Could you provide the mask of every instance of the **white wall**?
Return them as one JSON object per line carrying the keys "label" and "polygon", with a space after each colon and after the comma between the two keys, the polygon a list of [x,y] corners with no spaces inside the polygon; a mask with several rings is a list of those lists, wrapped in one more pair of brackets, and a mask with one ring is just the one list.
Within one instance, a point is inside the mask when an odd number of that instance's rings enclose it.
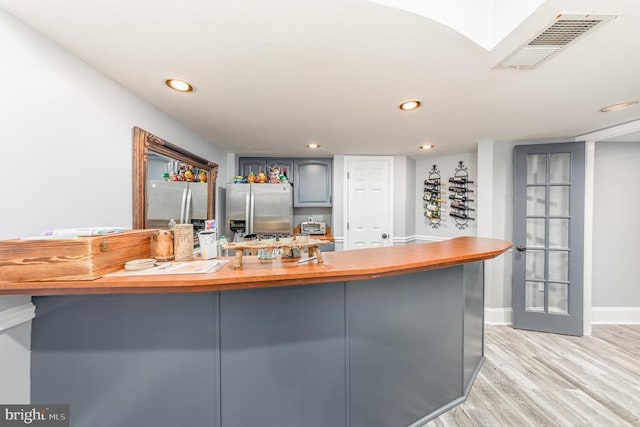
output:
{"label": "white wall", "polygon": [[[513,149],[514,143],[509,142],[481,141],[478,146],[478,236],[496,238],[511,241],[513,234]],[[485,317],[489,323],[510,323],[512,270],[513,252],[509,250],[501,256],[485,262],[485,302],[486,310]]]}
{"label": "white wall", "polygon": [[[415,188],[414,192],[415,206],[415,232],[417,240],[440,240],[448,238],[463,236],[475,236],[477,232],[477,220],[469,220],[467,228],[461,230],[457,227],[454,218],[449,216],[448,179],[454,176],[459,161],[463,161],[468,170],[470,178],[474,183],[469,188],[473,190],[472,197],[475,201],[470,204],[476,211],[469,212],[473,218],[477,218],[477,206],[478,196],[477,177],[477,153],[463,153],[458,155],[423,158],[416,159]],[[443,205],[444,210],[443,219],[439,224],[438,228],[433,228],[428,219],[424,215],[423,199],[424,191],[424,181],[428,176],[434,163],[440,171],[443,188],[446,192],[442,197],[448,202]]]}
{"label": "white wall", "polygon": [[596,142],[595,159],[594,199],[593,215],[594,225],[593,229],[592,292],[592,304],[594,308],[627,307],[640,307],[640,223],[638,219],[640,212],[640,200],[637,196],[637,184],[640,180],[640,142]]}
{"label": "white wall", "polygon": [[394,156],[393,159],[393,195],[394,199],[392,202],[394,207],[393,212],[394,219],[392,240],[394,244],[412,243],[415,231],[415,219],[414,215],[416,204],[415,195],[415,160],[402,156]]}
{"label": "white wall", "polygon": [[[592,294],[593,322],[636,322],[640,316],[640,289],[637,285],[637,279],[640,275],[640,226],[633,215],[640,207],[640,202],[629,196],[634,190],[628,183],[640,181],[640,143],[597,142],[596,146],[595,169],[593,244],[592,272],[593,276]],[[493,237],[513,241],[513,148],[516,144],[512,142],[481,141],[478,147],[478,154],[480,207],[478,236]],[[486,318],[497,323],[510,322],[512,274],[512,249],[501,256],[485,263],[485,304],[487,308]],[[624,220],[620,212],[632,212],[628,220]],[[623,208],[611,201],[625,200]]]}
{"label": "white wall", "polygon": [[[43,230],[53,228],[107,225],[131,227],[132,223],[132,127],[138,126],[204,157],[220,164],[220,177],[226,176],[226,155],[203,138],[144,102],[88,65],[69,54],[4,12],[0,11],[0,76],[4,83],[0,100],[0,158],[4,160],[4,179],[0,189],[2,204],[2,220],[0,224],[0,239],[39,234]],[[0,333],[0,403],[29,402],[29,324]],[[23,303],[29,299],[5,299],[0,310]],[[168,97],[182,94],[167,93]]]}

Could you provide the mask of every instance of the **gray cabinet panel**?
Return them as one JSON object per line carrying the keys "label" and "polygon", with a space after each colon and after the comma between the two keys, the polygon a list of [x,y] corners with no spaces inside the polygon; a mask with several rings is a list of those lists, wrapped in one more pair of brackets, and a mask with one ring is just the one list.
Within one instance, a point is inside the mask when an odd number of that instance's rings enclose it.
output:
{"label": "gray cabinet panel", "polygon": [[214,309],[218,294],[177,294],[173,295],[126,295],[71,297],[33,297],[38,313],[32,325],[31,384],[31,402],[69,404],[73,427],[156,426],[215,426],[217,418],[217,345]]}
{"label": "gray cabinet panel", "polygon": [[280,169],[281,175],[286,167],[289,182],[293,182],[294,168],[294,161],[290,158],[263,158],[241,157],[239,160],[239,170],[238,174],[247,177],[250,172],[253,172],[256,176],[262,170],[268,175],[270,166],[277,165]]}
{"label": "gray cabinet panel", "polygon": [[335,251],[335,243],[333,242],[331,243],[320,246],[319,245],[319,249],[322,251],[320,252],[331,252]]}
{"label": "gray cabinet panel", "polygon": [[266,163],[270,166],[275,165],[279,167],[281,175],[284,171],[284,168],[286,168],[288,180],[292,183],[294,182],[294,160],[290,158],[268,158]]}
{"label": "gray cabinet panel", "polygon": [[462,266],[367,281],[347,283],[347,317],[349,346],[350,427],[372,427],[407,426],[462,395],[462,354],[463,336]]}
{"label": "gray cabinet panel", "polygon": [[243,177],[247,177],[251,171],[257,176],[261,170],[267,172],[266,169],[267,162],[266,158],[258,158],[240,157],[239,160],[239,171],[238,175],[242,175]]}
{"label": "gray cabinet panel", "polygon": [[294,180],[296,184],[294,186],[294,207],[330,207],[332,204],[332,159],[295,159],[294,164]]}
{"label": "gray cabinet panel", "polygon": [[32,324],[31,401],[70,405],[73,427],[148,426],[166,427],[183,426],[242,427],[248,426],[363,427],[405,426],[432,416],[462,396],[482,358],[483,264],[477,263],[367,281],[194,294],[33,297],[38,313]]}
{"label": "gray cabinet panel", "polygon": [[483,357],[484,311],[484,263],[481,261],[464,265],[464,305],[465,303],[464,315],[464,389],[468,387],[473,377],[473,373]]}
{"label": "gray cabinet panel", "polygon": [[334,427],[345,426],[346,420],[345,357],[344,284],[264,289],[245,291],[229,291],[221,294],[221,371],[222,427],[247,426],[277,426]]}

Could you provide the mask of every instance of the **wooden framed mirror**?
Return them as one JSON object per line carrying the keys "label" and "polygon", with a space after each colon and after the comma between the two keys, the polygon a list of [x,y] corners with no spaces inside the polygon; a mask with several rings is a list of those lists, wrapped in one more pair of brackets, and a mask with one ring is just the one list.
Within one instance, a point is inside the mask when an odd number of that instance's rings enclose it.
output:
{"label": "wooden framed mirror", "polygon": [[133,209],[133,229],[156,228],[167,228],[171,219],[178,223],[193,223],[195,231],[202,228],[205,220],[215,218],[215,188],[218,170],[218,164],[205,159],[142,129],[134,126],[133,147],[133,178],[132,187]]}

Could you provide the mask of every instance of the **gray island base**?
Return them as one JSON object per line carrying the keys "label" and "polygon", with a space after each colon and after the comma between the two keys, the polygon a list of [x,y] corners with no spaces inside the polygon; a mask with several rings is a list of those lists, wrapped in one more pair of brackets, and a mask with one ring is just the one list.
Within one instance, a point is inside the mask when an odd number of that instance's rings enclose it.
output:
{"label": "gray island base", "polygon": [[38,313],[32,325],[32,403],[70,404],[72,427],[154,426],[272,427],[390,427],[419,426],[464,401],[483,361],[483,261],[360,281],[188,294],[56,296],[33,297]]}

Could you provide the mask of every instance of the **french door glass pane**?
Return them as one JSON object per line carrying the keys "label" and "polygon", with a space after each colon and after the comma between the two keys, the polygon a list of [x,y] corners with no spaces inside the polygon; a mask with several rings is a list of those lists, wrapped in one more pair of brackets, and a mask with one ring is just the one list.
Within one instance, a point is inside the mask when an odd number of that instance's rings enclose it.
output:
{"label": "french door glass pane", "polygon": [[526,220],[526,247],[545,247],[545,219],[532,219],[530,218]]}
{"label": "french door glass pane", "polygon": [[558,219],[550,218],[549,221],[549,247],[558,248],[568,249],[569,245],[569,219]]}
{"label": "french door glass pane", "polygon": [[568,314],[568,289],[569,285],[562,283],[548,283],[548,287],[549,295],[548,299],[549,309],[549,313],[554,314]]}
{"label": "french door glass pane", "polygon": [[544,282],[531,282],[527,281],[525,284],[525,310],[529,311],[544,312]]}
{"label": "french door glass pane", "polygon": [[541,184],[546,182],[546,154],[531,154],[527,156],[527,184]]}
{"label": "french door glass pane", "polygon": [[569,265],[568,266],[569,258],[569,252],[563,251],[549,251],[548,262],[549,263],[548,280],[553,281],[569,281],[568,273]]}
{"label": "french door glass pane", "polygon": [[525,280],[545,280],[545,251],[537,251],[527,250],[526,255],[526,265]]}
{"label": "french door glass pane", "polygon": [[570,153],[551,153],[550,156],[550,183],[555,183],[570,184],[571,167],[570,163],[571,157]]}
{"label": "french door glass pane", "polygon": [[549,216],[569,216],[569,202],[570,186],[550,186],[549,189]]}
{"label": "french door glass pane", "polygon": [[527,209],[526,214],[529,216],[545,216],[545,193],[546,187],[542,186],[533,186],[531,187],[527,187]]}

